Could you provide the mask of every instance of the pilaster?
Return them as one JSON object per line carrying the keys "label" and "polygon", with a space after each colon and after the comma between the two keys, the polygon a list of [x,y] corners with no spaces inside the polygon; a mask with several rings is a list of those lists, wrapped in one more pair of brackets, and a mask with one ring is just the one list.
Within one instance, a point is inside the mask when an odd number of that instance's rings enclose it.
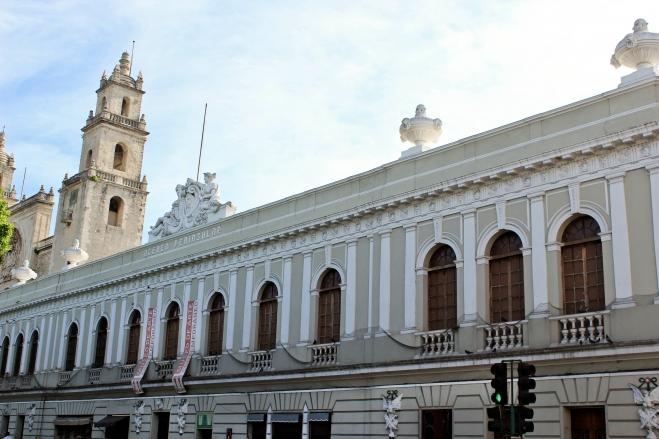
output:
{"label": "pilaster", "polygon": [[476,258],[476,232],[475,211],[470,211],[462,213],[463,227],[464,267],[464,314],[463,321],[459,324],[462,326],[471,326],[476,324],[477,320],[477,281]]}
{"label": "pilaster", "polygon": [[615,293],[615,300],[612,305],[613,308],[622,308],[636,305],[632,293],[629,239],[628,231],[627,214],[624,183],[624,173],[608,176],[611,211],[611,217],[613,262]]}

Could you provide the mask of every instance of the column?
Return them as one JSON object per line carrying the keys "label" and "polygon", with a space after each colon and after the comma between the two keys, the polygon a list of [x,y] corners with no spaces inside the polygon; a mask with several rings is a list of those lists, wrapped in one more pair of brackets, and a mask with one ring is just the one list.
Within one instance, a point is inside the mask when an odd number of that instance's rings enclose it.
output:
{"label": "column", "polygon": [[[160,335],[162,327],[161,320],[162,297],[164,293],[164,289],[162,287],[157,289],[156,309],[153,323],[154,327],[153,354],[153,358],[160,358],[161,356],[159,348],[161,336]],[[146,316],[145,319],[146,322]]]}
{"label": "column", "polygon": [[384,231],[380,233],[381,244],[380,253],[380,289],[379,312],[379,328],[384,331],[389,331],[390,327],[390,283],[391,279],[390,270],[390,241],[391,231]]}
{"label": "column", "polygon": [[82,368],[82,347],[84,341],[89,341],[90,338],[93,338],[89,331],[86,335],[84,330],[86,322],[86,314],[87,310],[85,307],[81,308],[79,325],[78,326],[78,336],[76,349],[75,364],[75,368]]}
{"label": "column", "polygon": [[52,334],[48,336],[49,342],[49,347],[48,345],[49,353],[48,357],[46,360],[46,369],[49,370],[57,369],[59,367],[56,363],[57,347],[57,342],[56,340],[57,334],[61,332],[60,323],[63,317],[62,313],[58,313],[54,315],[54,330]]}
{"label": "column", "polygon": [[249,265],[246,269],[245,291],[244,298],[244,309],[242,335],[242,350],[249,350],[250,348],[251,323],[253,282],[254,274],[254,267]]}
{"label": "column", "polygon": [[[121,305],[119,319],[117,323],[118,330],[117,337],[117,347],[116,352],[110,351],[115,353],[115,364],[122,364],[124,357],[124,345],[126,338],[126,307],[127,298],[123,297],[121,300]],[[141,315],[141,320],[143,327],[146,320],[146,315]],[[113,310],[116,306],[116,298],[113,304]],[[138,354],[138,359],[141,355],[141,350]],[[140,332],[144,332],[143,330]]]}
{"label": "column", "polygon": [[21,354],[19,369],[19,375],[25,375],[27,368],[27,362],[28,354],[30,350],[31,326],[31,320],[26,323],[24,334],[23,350]]}
{"label": "column", "polygon": [[81,333],[86,339],[86,346],[87,346],[84,366],[87,367],[92,364],[92,353],[95,349],[96,341],[98,335],[95,327],[94,326],[95,315],[96,309],[95,303],[91,308],[91,313],[88,327],[88,331],[85,333]]}
{"label": "column", "polygon": [[346,265],[347,275],[346,283],[345,326],[344,334],[348,338],[353,338],[355,330],[356,308],[357,273],[357,240],[352,240],[347,242],[347,261]]}
{"label": "column", "polygon": [[635,305],[632,293],[630,255],[627,216],[624,183],[624,173],[611,176],[607,176],[609,183],[610,205],[612,240],[613,264],[615,291],[615,300],[612,306],[614,308],[623,308]]}
{"label": "column", "polygon": [[[202,322],[206,300],[205,295],[205,277],[198,278],[197,287],[197,312],[196,321],[194,322],[196,329],[196,339],[194,352],[201,355],[204,350],[203,348],[205,344],[206,334],[202,330]],[[228,306],[229,297],[225,306]]]}
{"label": "column", "polygon": [[301,300],[300,335],[300,344],[309,344],[310,324],[310,316],[311,272],[312,252],[308,251],[303,253],[303,262],[302,283]]}
{"label": "column", "polygon": [[[36,362],[35,367],[35,372],[40,372],[44,363],[45,355],[47,347],[46,342],[46,317],[44,314],[41,321],[39,336],[39,345],[38,349]],[[50,325],[47,330],[47,333],[50,334],[51,330]]]}
{"label": "column", "polygon": [[[227,351],[233,351],[234,347],[235,316],[237,311],[237,296],[238,298],[237,285],[238,271],[233,269],[230,273],[229,282],[229,305],[227,327],[227,333],[225,346]],[[248,301],[249,300],[246,296],[244,300]]]}
{"label": "column", "polygon": [[291,283],[292,261],[292,256],[287,256],[283,258],[283,264],[282,307],[282,315],[280,341],[282,345],[287,346],[289,341],[290,312],[291,304]]}
{"label": "column", "polygon": [[647,167],[650,175],[651,201],[652,214],[653,234],[655,261],[655,266],[658,285],[657,286],[657,291],[659,295],[659,163]]}
{"label": "column", "polygon": [[404,272],[404,298],[405,296],[404,309],[405,329],[409,331],[416,331],[416,241],[416,225],[405,227],[405,249]]}
{"label": "column", "polygon": [[475,211],[472,211],[463,213],[463,236],[464,258],[464,317],[461,326],[473,326],[477,321],[477,285],[476,281],[477,277],[476,262],[476,239],[475,216]]}
{"label": "column", "polygon": [[374,297],[374,287],[373,283],[374,277],[374,238],[373,234],[368,236],[369,242],[369,256],[368,279],[368,333],[371,333],[372,329],[374,325],[373,317]]}
{"label": "column", "polygon": [[531,232],[532,283],[533,287],[533,311],[531,317],[539,317],[548,316],[549,308],[547,269],[547,261],[545,231],[546,231],[545,218],[544,193],[530,196]]}
{"label": "column", "polygon": [[[119,323],[117,321],[116,310],[117,304],[116,306],[117,299],[112,297],[110,309],[109,334],[107,348],[106,360],[105,362],[110,365],[115,363],[115,358],[113,358],[116,354],[114,348],[114,343],[116,338],[123,338],[122,330],[123,328],[123,322]],[[116,361],[116,364],[119,364],[119,361]]]}
{"label": "column", "polygon": [[15,349],[16,333],[16,325],[14,322],[11,327],[10,334],[9,348],[8,351],[6,368],[5,370],[5,374],[13,374],[13,363],[12,359],[14,354]]}
{"label": "column", "polygon": [[[146,341],[147,333],[146,334],[148,316],[149,310],[151,306],[151,302],[152,290],[148,289],[145,296],[145,301],[143,311],[141,315],[140,342],[138,354],[138,358],[142,358]],[[122,328],[128,320],[124,317],[122,317]],[[123,331],[122,338],[126,338],[127,334],[127,331]],[[157,319],[158,318],[154,319],[154,324],[157,324]],[[137,299],[135,296],[134,303],[137,303]],[[122,358],[120,355],[118,358]],[[123,304],[122,307],[123,310]]]}
{"label": "column", "polygon": [[64,368],[64,357],[66,349],[67,344],[66,343],[68,336],[69,317],[66,310],[64,315],[61,320],[62,321],[61,330],[60,328],[61,336],[60,343],[58,360],[55,368],[60,369]]}
{"label": "column", "polygon": [[184,280],[184,295],[182,307],[183,307],[182,312],[183,317],[182,322],[179,323],[179,333],[178,354],[179,356],[183,355],[186,337],[186,332],[188,317],[188,304],[190,300],[191,286],[191,279]]}

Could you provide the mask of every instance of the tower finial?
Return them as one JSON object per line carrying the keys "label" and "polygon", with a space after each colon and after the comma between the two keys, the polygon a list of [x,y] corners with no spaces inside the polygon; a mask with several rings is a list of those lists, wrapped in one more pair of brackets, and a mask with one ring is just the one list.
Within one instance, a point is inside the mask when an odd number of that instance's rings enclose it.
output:
{"label": "tower finial", "polygon": [[124,51],[121,56],[120,61],[119,59],[120,73],[123,75],[129,76],[130,75],[130,71],[131,65],[130,56],[127,51]]}

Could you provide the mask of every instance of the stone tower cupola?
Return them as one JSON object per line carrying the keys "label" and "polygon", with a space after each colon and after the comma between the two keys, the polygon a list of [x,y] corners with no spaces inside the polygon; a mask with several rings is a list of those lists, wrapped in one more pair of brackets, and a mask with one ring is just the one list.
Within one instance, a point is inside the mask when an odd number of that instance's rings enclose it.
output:
{"label": "stone tower cupola", "polygon": [[90,112],[82,129],[83,137],[78,173],[71,177],[65,176],[60,192],[53,252],[55,262],[51,270],[59,264],[58,255],[76,239],[80,240],[81,246],[87,250],[91,261],[139,245],[142,235],[145,203],[147,194],[145,176],[141,174],[145,141],[148,135],[145,118],[141,111],[143,78],[140,72],[135,79],[131,74],[131,60],[129,54],[124,51],[109,77],[103,72],[97,91],[96,108]]}
{"label": "stone tower cupola", "polygon": [[15,169],[14,156],[7,153],[5,149],[5,134],[4,129],[0,132],[0,187],[3,196],[8,202],[10,206],[16,202],[16,191],[12,184],[13,176]]}

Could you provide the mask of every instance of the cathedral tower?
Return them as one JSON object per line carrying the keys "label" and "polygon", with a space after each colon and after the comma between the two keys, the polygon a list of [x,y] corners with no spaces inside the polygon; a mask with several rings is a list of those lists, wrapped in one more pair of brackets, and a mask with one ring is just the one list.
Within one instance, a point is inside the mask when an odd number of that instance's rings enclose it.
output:
{"label": "cathedral tower", "polygon": [[144,146],[148,134],[144,117],[141,111],[143,78],[140,72],[135,80],[131,75],[131,59],[125,51],[109,78],[103,73],[97,93],[96,110],[90,112],[83,130],[83,139],[78,173],[71,177],[65,176],[61,189],[57,217],[51,271],[58,271],[63,264],[59,251],[70,246],[76,238],[90,256],[90,260],[101,258],[139,245],[141,241],[147,192],[146,178],[141,175]]}

